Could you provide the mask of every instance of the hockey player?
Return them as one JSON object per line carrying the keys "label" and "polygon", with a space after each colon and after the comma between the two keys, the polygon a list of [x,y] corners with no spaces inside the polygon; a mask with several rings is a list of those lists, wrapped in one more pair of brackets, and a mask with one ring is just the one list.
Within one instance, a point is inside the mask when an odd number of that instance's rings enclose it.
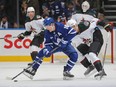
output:
{"label": "hockey player", "polygon": [[[45,47],[41,50],[40,50],[33,63],[32,67],[28,68],[30,69],[25,69],[24,68],[25,72],[24,74],[28,76],[28,77],[32,79],[32,78],[35,74],[37,70],[41,64],[43,59],[43,57],[48,57],[52,54],[56,52],[63,52],[69,57],[69,61],[68,59],[66,66],[64,66],[64,70],[63,73],[64,79],[71,78],[72,78],[75,76],[70,73],[70,72],[73,67],[75,64],[77,60],[78,56],[77,52],[76,51],[72,45],[71,44],[71,39],[76,36],[78,32],[83,32],[81,31],[80,30],[78,27],[76,31],[70,27],[68,27],[59,22],[54,23],[54,20],[51,18],[47,18],[44,20],[44,24],[47,30],[45,32]],[[51,52],[52,50],[56,48],[57,47],[59,48],[57,49],[53,52]],[[83,25],[81,24],[77,26]]]}
{"label": "hockey player", "polygon": [[[104,71],[100,60],[97,56],[103,44],[103,37],[101,32],[99,28],[97,27],[96,26],[96,25],[92,25],[91,27],[91,24],[89,29],[88,29],[84,32],[78,36],[77,37],[79,38],[76,43],[81,44],[78,46],[76,46],[79,51],[79,53],[78,51],[80,57],[79,58],[81,59],[81,63],[84,67],[88,68],[87,69],[84,74],[84,75],[88,75],[92,70],[94,70],[95,67],[99,73],[96,75],[95,74],[95,78],[97,76],[101,76],[102,77],[104,75],[106,75]],[[82,4],[82,8],[83,12],[79,14],[75,14],[71,16],[73,17],[70,19],[74,19],[77,23],[77,24],[81,22],[82,21],[88,21],[93,22],[95,15],[96,15],[95,12],[90,9],[90,6],[88,2],[86,1],[85,0]],[[102,27],[105,28],[106,31],[110,31],[110,28],[112,31],[112,26],[108,24],[103,20],[101,21],[102,20],[98,21],[97,20],[97,25],[104,26]],[[93,30],[92,28],[93,26]],[[79,42],[81,43],[78,43]]]}
{"label": "hockey player", "polygon": [[[43,43],[44,39],[44,31],[43,20],[45,19],[41,18],[37,18],[37,16],[35,14],[35,9],[32,7],[28,7],[27,10],[27,17],[25,25],[26,31],[25,32],[18,35],[18,38],[22,40],[23,39],[27,36],[31,35],[32,32],[34,35],[34,39],[33,37],[31,44],[30,42],[30,47],[32,51],[30,54],[31,54],[31,57],[33,61],[34,59],[38,53],[38,50],[42,49],[40,47],[40,45]],[[30,62],[29,65],[31,64]]]}
{"label": "hockey player", "polygon": [[[98,72],[99,73],[94,76],[96,77],[100,76],[101,79],[103,75],[104,76],[107,74],[105,73],[100,60],[97,56],[103,44],[103,37],[101,32],[97,27],[97,25],[101,25],[102,26],[108,31],[111,31],[109,30],[113,28],[108,24],[106,25],[104,22],[100,21],[96,18],[95,18],[91,20],[90,27],[86,30],[83,32],[78,36],[81,42],[80,45],[76,46],[77,50],[79,51],[79,55],[81,62],[82,65],[87,68],[87,69],[84,74],[84,75],[88,75],[94,68],[94,66],[97,70]],[[72,20],[68,21],[68,25],[74,27],[75,29],[76,20],[75,22],[72,18]],[[79,43],[79,40],[78,41]]]}
{"label": "hockey player", "polygon": [[54,24],[54,20],[51,18],[47,18],[44,20],[44,24],[47,30],[45,32],[45,47],[41,50],[40,50],[33,63],[32,67],[31,67],[27,70],[25,70],[26,73],[25,74],[29,73],[32,76],[34,76],[38,68],[42,62],[44,56],[47,57],[48,57],[52,54],[51,51],[53,49],[57,47],[59,47],[55,52],[59,51],[63,51],[70,59],[68,61],[66,66],[64,66],[64,68],[63,75],[66,76],[71,77],[71,78],[75,76],[71,74],[70,71],[73,67],[74,66],[76,61],[77,61],[78,55],[76,51],[71,44],[71,39],[77,34],[76,31],[75,32],[72,28],[64,26],[63,24],[59,23],[59,22]]}

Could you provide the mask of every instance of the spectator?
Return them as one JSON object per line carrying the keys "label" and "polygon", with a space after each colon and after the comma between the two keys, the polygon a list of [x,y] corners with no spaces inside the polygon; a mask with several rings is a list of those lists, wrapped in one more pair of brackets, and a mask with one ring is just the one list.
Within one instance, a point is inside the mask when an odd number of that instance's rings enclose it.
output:
{"label": "spectator", "polygon": [[61,16],[64,10],[64,8],[62,6],[61,1],[57,0],[54,0],[56,1],[52,4],[51,5],[52,15],[55,20],[57,20],[58,16]]}
{"label": "spectator", "polygon": [[26,16],[27,4],[25,0],[24,0],[21,2],[20,3],[19,15],[20,13],[19,18],[20,27],[24,27],[25,22],[26,18]]}
{"label": "spectator", "polygon": [[13,23],[16,19],[17,21],[17,9],[18,11],[17,6],[17,0],[6,0],[6,11],[7,17],[10,23]]}
{"label": "spectator", "polygon": [[72,15],[76,13],[76,10],[74,8],[74,4],[72,2],[68,2],[66,5],[65,15],[67,20],[69,20],[70,19]]}
{"label": "spectator", "polygon": [[6,15],[4,15],[1,20],[0,24],[0,28],[5,28],[3,29],[10,28],[11,28],[11,24],[9,23]]}
{"label": "spectator", "polygon": [[81,4],[80,0],[72,0],[72,2],[74,6],[75,11],[79,13],[81,12],[80,9],[81,11],[81,6],[80,2]]}
{"label": "spectator", "polygon": [[5,10],[5,1],[7,0],[0,0],[0,20],[5,13],[6,13]]}
{"label": "spectator", "polygon": [[44,3],[42,6],[42,11],[43,11],[42,15],[45,16],[46,15],[50,16],[50,11],[47,5],[47,4]]}

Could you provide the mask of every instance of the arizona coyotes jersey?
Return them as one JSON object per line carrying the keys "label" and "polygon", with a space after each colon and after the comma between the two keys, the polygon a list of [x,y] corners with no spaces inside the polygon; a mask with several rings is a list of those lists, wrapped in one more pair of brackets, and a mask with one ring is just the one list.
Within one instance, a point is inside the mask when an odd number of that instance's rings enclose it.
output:
{"label": "arizona coyotes jersey", "polygon": [[73,40],[73,42],[76,46],[76,48],[79,44],[83,43],[88,45],[89,46],[93,41],[93,34],[95,30],[96,25],[97,27],[96,22],[100,19],[94,18],[95,19],[91,20],[90,25],[90,27],[86,30],[80,34],[76,36]]}
{"label": "arizona coyotes jersey", "polygon": [[71,19],[74,19],[77,23],[78,25],[82,20],[91,21],[93,18],[94,20],[94,17],[90,15],[86,14],[75,14],[73,15],[72,15]]}
{"label": "arizona coyotes jersey", "polygon": [[44,30],[43,19],[44,21],[43,17],[42,19],[38,19],[28,20],[25,24],[26,31],[32,31],[34,35],[36,35],[40,33],[40,32]]}

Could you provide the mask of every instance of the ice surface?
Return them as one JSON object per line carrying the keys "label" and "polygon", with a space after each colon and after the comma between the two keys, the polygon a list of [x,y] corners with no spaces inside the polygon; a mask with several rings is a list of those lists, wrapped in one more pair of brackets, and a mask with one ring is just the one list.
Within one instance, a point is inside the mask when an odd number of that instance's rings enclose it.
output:
{"label": "ice surface", "polygon": [[49,63],[43,63],[38,70],[33,80],[31,80],[24,76],[23,74],[16,78],[17,81],[18,79],[18,82],[15,82],[11,80],[5,79],[8,77],[13,77],[23,70],[27,65],[27,62],[0,62],[0,87],[116,87],[116,64],[106,63],[105,63],[104,67],[107,74],[107,77],[105,77],[101,80],[98,80],[94,79],[94,75],[92,75],[89,77],[85,77],[83,74],[86,69],[81,65],[82,64],[77,63],[72,70],[71,73],[75,75],[75,78],[71,80],[63,80],[63,65],[64,67],[65,63],[53,63],[55,64]]}

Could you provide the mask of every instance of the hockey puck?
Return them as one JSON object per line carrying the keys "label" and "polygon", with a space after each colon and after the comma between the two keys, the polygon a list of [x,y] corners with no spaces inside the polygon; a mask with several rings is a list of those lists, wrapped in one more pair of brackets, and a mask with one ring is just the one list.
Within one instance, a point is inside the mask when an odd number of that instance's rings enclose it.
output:
{"label": "hockey puck", "polygon": [[18,82],[18,80],[14,80],[14,82]]}

